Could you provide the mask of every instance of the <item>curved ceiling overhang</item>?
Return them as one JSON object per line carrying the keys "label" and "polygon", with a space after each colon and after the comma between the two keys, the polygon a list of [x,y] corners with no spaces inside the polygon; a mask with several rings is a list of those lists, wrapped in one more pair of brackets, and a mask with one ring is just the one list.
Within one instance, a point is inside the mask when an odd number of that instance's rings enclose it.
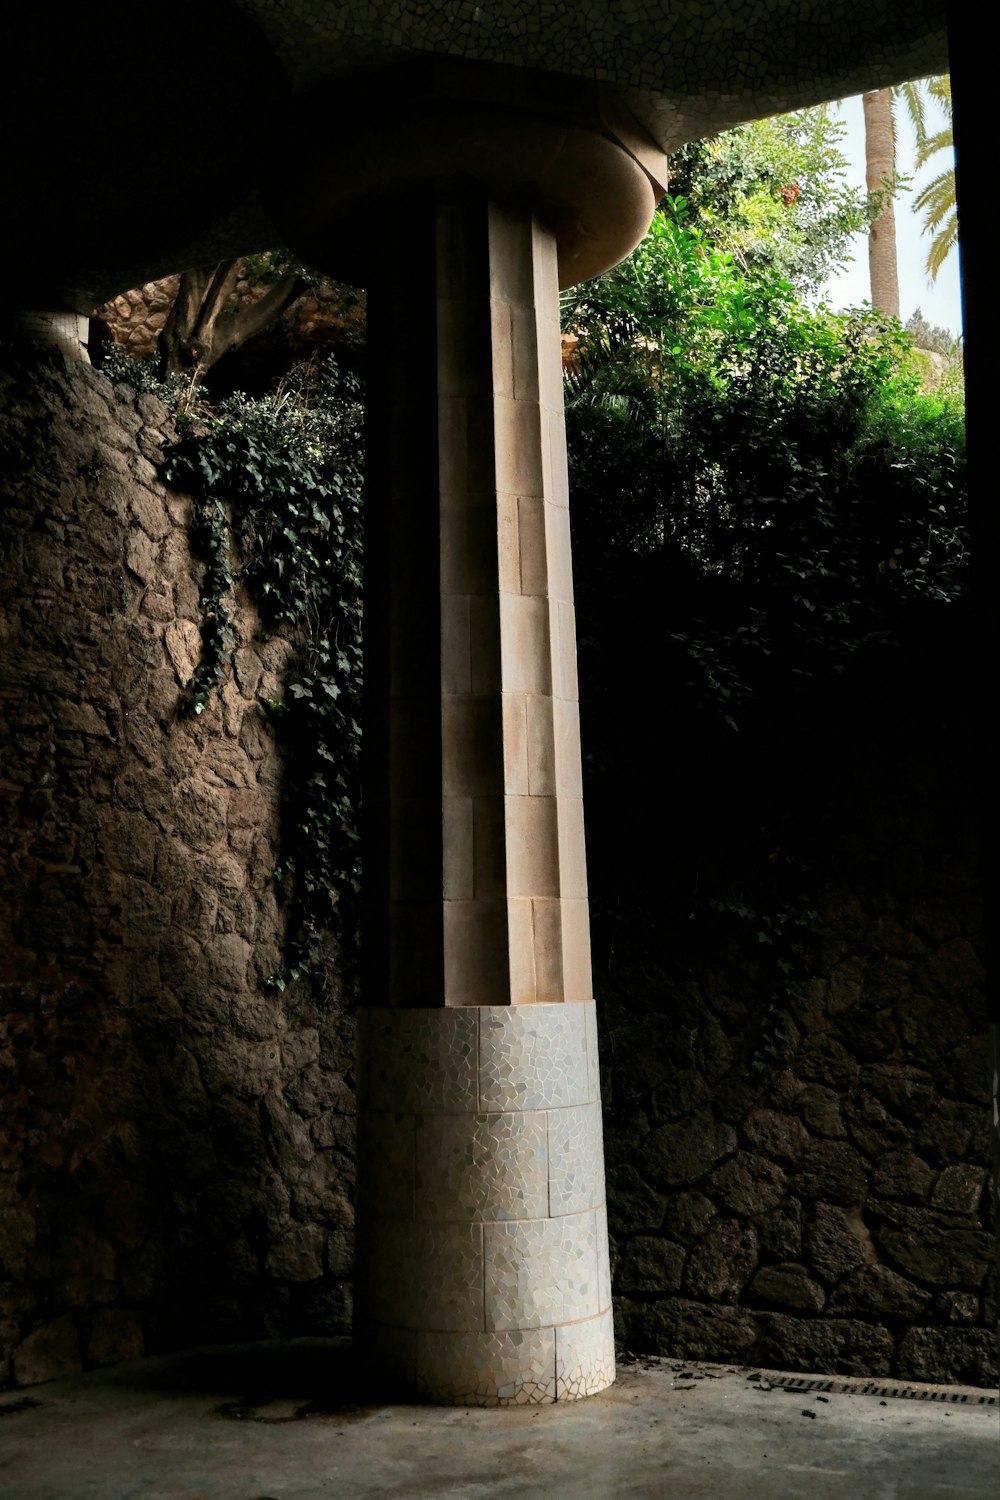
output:
{"label": "curved ceiling overhang", "polygon": [[456,0],[448,5],[399,0],[164,0],[156,7],[135,6],[134,0],[92,0],[86,7],[20,6],[2,52],[5,75],[0,84],[0,137],[5,143],[4,187],[8,210],[5,295],[13,304],[88,309],[110,295],[160,275],[272,245],[281,240],[263,204],[273,184],[301,154],[299,100],[318,85],[364,87],[374,101],[397,64],[434,54],[547,73],[556,92],[561,77],[587,81],[617,94],[663,150],[738,122],[946,69],[945,0],[501,0]]}

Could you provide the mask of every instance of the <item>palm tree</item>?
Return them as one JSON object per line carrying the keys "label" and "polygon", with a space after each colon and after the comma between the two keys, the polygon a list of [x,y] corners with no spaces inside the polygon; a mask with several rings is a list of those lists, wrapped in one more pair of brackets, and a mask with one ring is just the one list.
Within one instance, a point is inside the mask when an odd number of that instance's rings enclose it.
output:
{"label": "palm tree", "polygon": [[869,194],[881,197],[880,209],[869,225],[869,267],[872,307],[894,317],[899,317],[899,295],[893,191],[895,180],[895,138],[893,116],[893,90],[881,89],[863,94],[866,159],[866,186]]}
{"label": "palm tree", "polygon": [[[954,161],[952,155],[951,164],[921,188],[914,200],[913,209],[924,214],[924,233],[933,235],[925,267],[933,281],[939,271],[958,241],[958,228]],[[939,75],[925,80],[927,94],[934,99],[946,117],[946,122],[934,134],[928,134],[922,113],[917,124],[917,142],[916,165],[922,167],[941,151],[953,153],[953,119],[950,75]]]}
{"label": "palm tree", "polygon": [[[880,195],[882,201],[869,229],[869,262],[872,306],[893,316],[899,317],[899,300],[893,191],[895,186],[895,140],[894,107],[898,99],[904,103],[915,130],[917,143],[916,166],[921,167],[936,153],[952,146],[950,75],[938,75],[863,94],[866,150],[866,184],[869,195]],[[913,203],[914,210],[925,214],[924,228],[934,234],[926,266],[933,279],[957,240],[954,170],[953,165],[921,189]],[[934,99],[947,116],[947,125],[933,134],[928,134],[925,105],[926,98]]]}

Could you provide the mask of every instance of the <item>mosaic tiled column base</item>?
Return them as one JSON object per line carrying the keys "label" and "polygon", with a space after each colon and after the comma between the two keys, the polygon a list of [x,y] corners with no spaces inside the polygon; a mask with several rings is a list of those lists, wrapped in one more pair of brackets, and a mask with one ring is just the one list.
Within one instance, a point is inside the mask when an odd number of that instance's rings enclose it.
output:
{"label": "mosaic tiled column base", "polygon": [[358,1231],[356,1349],[374,1371],[397,1386],[438,1402],[486,1405],[545,1403],[596,1394],[615,1379],[595,1009],[593,1002],[519,1006],[362,1009],[359,1031]]}

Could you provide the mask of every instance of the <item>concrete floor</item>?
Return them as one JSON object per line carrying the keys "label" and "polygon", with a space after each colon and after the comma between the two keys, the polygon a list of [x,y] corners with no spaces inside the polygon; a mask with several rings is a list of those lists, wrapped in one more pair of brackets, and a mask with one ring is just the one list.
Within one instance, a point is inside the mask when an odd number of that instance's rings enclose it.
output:
{"label": "concrete floor", "polygon": [[908,1399],[862,1389],[866,1382],[833,1381],[832,1388],[790,1390],[769,1383],[766,1373],[724,1366],[645,1360],[623,1365],[614,1388],[591,1400],[548,1407],[490,1410],[379,1404],[358,1391],[348,1342],[342,1340],[303,1339],[197,1351],[134,1362],[0,1396],[0,1496],[8,1500],[254,1500],[482,1500],[615,1500],[619,1497],[694,1500],[992,1500],[1000,1491],[1000,1410],[992,1393],[964,1388],[916,1387],[924,1399]]}

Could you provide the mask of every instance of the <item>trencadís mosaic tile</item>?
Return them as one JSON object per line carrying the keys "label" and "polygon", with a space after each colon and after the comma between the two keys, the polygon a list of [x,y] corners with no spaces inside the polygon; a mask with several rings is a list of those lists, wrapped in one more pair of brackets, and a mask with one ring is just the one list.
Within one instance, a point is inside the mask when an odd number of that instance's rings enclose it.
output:
{"label": "trencad\u00eds mosaic tile", "polygon": [[479,1103],[483,1110],[527,1110],[568,1106],[590,1101],[585,1010],[594,1002],[483,1008],[481,1014],[479,1052]]}
{"label": "trencad\u00eds mosaic tile", "polygon": [[552,1402],[556,1397],[555,1329],[540,1328],[503,1333],[472,1332],[463,1334],[429,1333],[418,1335],[417,1390],[430,1399],[454,1404],[499,1405],[526,1405]]}
{"label": "trencad\u00eds mosaic tile", "polygon": [[558,1324],[593,1317],[600,1311],[596,1212],[592,1210],[582,1214],[515,1223],[497,1223],[484,1225],[486,1327],[491,1330],[511,1330]]}
{"label": "trencad\u00eds mosaic tile", "polygon": [[582,1398],[606,1388],[615,1379],[614,1334],[612,1313],[610,1309],[596,1318],[580,1323],[566,1325],[556,1329],[556,1399],[561,1400]]}
{"label": "trencad\u00eds mosaic tile", "polygon": [[359,1234],[359,1257],[355,1285],[362,1321],[418,1330],[458,1331],[483,1328],[483,1226],[479,1224],[432,1223],[385,1218],[369,1223]]}
{"label": "trencad\u00eds mosaic tile", "polygon": [[549,1213],[552,1217],[575,1213],[597,1206],[604,1202],[605,1188],[602,1117],[600,1103],[596,1102],[548,1111]]}
{"label": "trencad\u00eds mosaic tile", "polygon": [[794,5],[773,0],[591,0],[585,7],[568,0],[458,0],[445,6],[402,0],[374,5],[362,0],[236,0],[262,31],[297,90],[352,69],[377,66],[423,53],[435,53],[606,82],[625,94],[665,150],[712,133],[729,124],[947,69],[946,17],[943,0],[827,0],[821,5]]}
{"label": "trencad\u00eds mosaic tile", "polygon": [[476,1007],[431,1009],[402,1008],[361,1009],[370,1103],[373,1109],[418,1112],[473,1111],[478,1108],[477,1079],[479,1013]]}
{"label": "trencad\u00eds mosaic tile", "polygon": [[526,1404],[593,1393],[614,1378],[600,1099],[596,1098],[594,1003],[438,1010],[380,1010],[362,1018],[362,1068],[369,1085],[359,1124],[357,1319],[358,1339],[388,1374],[436,1400],[499,1404]]}
{"label": "trencad\u00eds mosaic tile", "polygon": [[549,1202],[547,1124],[545,1111],[489,1114],[426,1116],[416,1120],[416,1212],[418,1217],[433,1220],[520,1220],[547,1216]]}
{"label": "trencad\u00eds mosaic tile", "polygon": [[414,1214],[415,1158],[415,1120],[414,1115],[361,1110],[358,1120],[357,1168],[357,1201],[362,1210],[398,1218],[412,1218]]}
{"label": "trencad\u00eds mosaic tile", "polygon": [[584,1010],[586,1033],[586,1046],[589,1075],[589,1098],[594,1101],[602,1098],[599,1058],[599,1049],[596,1007],[596,1003],[584,1003]]}

